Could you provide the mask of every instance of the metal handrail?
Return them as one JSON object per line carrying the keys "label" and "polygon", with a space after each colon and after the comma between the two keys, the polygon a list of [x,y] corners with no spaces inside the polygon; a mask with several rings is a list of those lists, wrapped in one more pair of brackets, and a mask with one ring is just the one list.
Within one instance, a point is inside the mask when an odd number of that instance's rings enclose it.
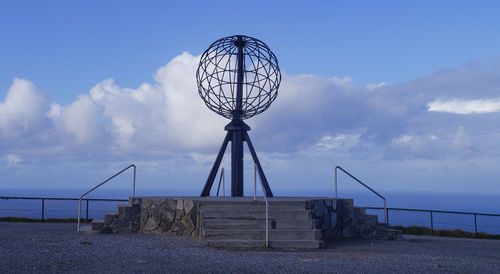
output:
{"label": "metal handrail", "polygon": [[80,226],[81,208],[81,204],[82,198],[99,187],[103,185],[117,176],[129,169],[129,168],[133,168],[133,186],[132,197],[135,197],[135,191],[136,171],[136,166],[133,164],[129,165],[129,166],[118,172],[101,183],[91,189],[80,196],[79,199],[78,215],[77,224],[77,232],[81,231],[80,230]]}
{"label": "metal handrail", "polygon": [[386,198],[381,195],[370,187],[362,182],[357,178],[351,174],[341,167],[340,166],[336,166],[334,171],[335,177],[335,182],[334,180],[335,188],[335,197],[336,201],[338,199],[337,184],[337,169],[339,169],[356,181],[366,188],[373,192],[375,194],[382,199],[383,199],[384,203],[384,215],[385,223],[388,223],[388,219],[386,202]]}
{"label": "metal handrail", "polygon": [[221,184],[221,180],[222,182],[222,193],[225,198],[225,183],[224,168],[222,168],[221,171],[218,185],[217,192],[216,196],[218,197],[219,196],[219,192]]}
{"label": "metal handrail", "polygon": [[[477,216],[481,216],[500,217],[500,214],[485,213],[471,212],[458,211],[436,210],[421,209],[403,208],[387,208],[385,209],[388,213],[389,210],[398,211],[422,212],[430,213],[430,223],[431,233],[435,232],[434,231],[434,224],[433,213],[453,214],[472,215],[473,215],[474,219],[474,233],[476,234],[478,233]],[[377,207],[373,207],[367,206],[369,207],[363,207],[366,209],[379,210],[385,208]]]}
{"label": "metal handrail", "polygon": [[[259,177],[261,184],[262,190],[264,194],[263,195],[265,203],[266,208],[265,221],[265,234],[266,232],[265,239],[265,247],[269,247],[269,237],[268,218],[268,200],[266,196],[266,193],[264,185],[260,177],[260,173],[259,175]],[[255,164],[254,165],[254,201],[256,201],[256,186],[257,168]]]}

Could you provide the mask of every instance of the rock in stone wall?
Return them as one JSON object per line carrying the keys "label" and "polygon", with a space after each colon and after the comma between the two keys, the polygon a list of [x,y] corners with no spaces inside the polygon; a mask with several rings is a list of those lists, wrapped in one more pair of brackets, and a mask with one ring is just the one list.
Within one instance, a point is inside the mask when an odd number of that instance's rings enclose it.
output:
{"label": "rock in stone wall", "polygon": [[354,207],[344,200],[326,199],[320,199],[316,200],[310,200],[308,206],[311,211],[313,217],[316,221],[316,227],[322,230],[323,234],[323,239],[328,240],[339,238],[374,238],[376,235],[378,221],[376,216],[370,215],[366,215],[363,208]]}
{"label": "rock in stone wall", "polygon": [[335,238],[340,238],[342,229],[341,226],[340,218],[337,212],[341,210],[342,206],[342,202],[331,199],[322,199],[320,200],[309,200],[308,206],[311,211],[312,215],[316,222],[316,228],[322,230],[323,234],[323,239],[328,240]]}
{"label": "rock in stone wall", "polygon": [[145,233],[164,234],[183,236],[197,237],[200,235],[199,224],[199,202],[191,200],[183,200],[151,198],[144,198],[142,202],[140,231]]}

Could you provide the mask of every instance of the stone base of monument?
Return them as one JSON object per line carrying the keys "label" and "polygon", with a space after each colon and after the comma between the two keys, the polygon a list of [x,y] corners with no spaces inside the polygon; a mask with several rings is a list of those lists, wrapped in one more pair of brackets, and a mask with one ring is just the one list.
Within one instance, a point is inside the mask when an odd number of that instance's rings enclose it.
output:
{"label": "stone base of monument", "polygon": [[[266,221],[265,222],[266,209],[265,202],[262,197],[254,201],[252,197],[137,197],[129,199],[129,205],[119,205],[117,212],[106,214],[104,220],[94,220],[86,233],[143,233],[162,234],[198,238],[205,241],[208,246],[225,247],[265,247]],[[363,238],[394,239],[400,237],[400,232],[388,228],[387,224],[379,223],[376,215],[367,215],[364,208],[353,206],[353,199],[340,199],[304,197],[274,197],[268,199],[268,231],[270,247],[279,248],[323,248],[327,242],[342,238]]]}

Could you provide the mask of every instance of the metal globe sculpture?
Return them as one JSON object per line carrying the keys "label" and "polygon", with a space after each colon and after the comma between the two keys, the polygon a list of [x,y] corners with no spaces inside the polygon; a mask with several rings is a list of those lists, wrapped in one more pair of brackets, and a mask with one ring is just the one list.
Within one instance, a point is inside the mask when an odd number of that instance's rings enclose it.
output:
{"label": "metal globe sculpture", "polygon": [[[197,81],[199,94],[209,108],[216,113],[232,120],[234,111],[241,111],[241,119],[247,119],[265,111],[276,98],[281,79],[277,58],[265,43],[255,38],[241,35],[236,35],[217,40],[203,53],[197,72]],[[238,106],[238,88],[239,72],[243,77],[242,83],[241,106]],[[239,49],[243,50],[240,57]],[[242,70],[237,66],[242,65]]]}
{"label": "metal globe sculpture", "polygon": [[227,133],[203,190],[200,196],[209,196],[215,178],[229,141],[231,144],[231,196],[243,196],[243,142],[246,142],[259,173],[267,197],[272,197],[273,195],[248,134],[250,128],[243,120],[250,118],[265,111],[276,98],[281,80],[281,76],[277,58],[265,43],[255,38],[242,35],[236,35],[223,38],[216,41],[202,54],[196,75],[199,94],[209,109],[231,121],[225,128]]}

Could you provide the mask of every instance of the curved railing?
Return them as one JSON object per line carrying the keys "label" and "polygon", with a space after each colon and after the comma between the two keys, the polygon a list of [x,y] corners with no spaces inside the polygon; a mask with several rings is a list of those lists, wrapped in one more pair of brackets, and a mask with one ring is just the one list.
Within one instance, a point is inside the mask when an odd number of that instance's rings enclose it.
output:
{"label": "curved railing", "polygon": [[385,223],[388,223],[388,218],[386,202],[386,198],[381,195],[370,187],[351,174],[341,167],[340,166],[336,166],[335,169],[335,193],[335,197],[336,201],[338,199],[337,186],[337,169],[339,169],[345,173],[347,175],[375,194],[382,199],[383,199],[384,203],[384,215]]}
{"label": "curved railing", "polygon": [[77,222],[77,232],[81,231],[80,230],[81,207],[81,204],[82,198],[88,194],[106,183],[119,175],[127,170],[131,168],[133,168],[133,184],[132,197],[135,197],[135,191],[136,171],[136,165],[132,164],[120,171],[115,174],[99,184],[83,194],[79,197],[78,217]]}
{"label": "curved railing", "polygon": [[[263,193],[264,193],[263,197],[264,197],[266,211],[265,214],[265,246],[268,247],[269,247],[269,230],[268,225],[269,227],[268,220],[268,214],[269,216],[268,209],[268,200],[266,196],[266,192],[265,187],[262,181],[263,180],[260,180]],[[257,167],[254,163],[254,201],[256,201],[256,184],[257,178]],[[259,175],[259,180],[260,178],[260,173]]]}

